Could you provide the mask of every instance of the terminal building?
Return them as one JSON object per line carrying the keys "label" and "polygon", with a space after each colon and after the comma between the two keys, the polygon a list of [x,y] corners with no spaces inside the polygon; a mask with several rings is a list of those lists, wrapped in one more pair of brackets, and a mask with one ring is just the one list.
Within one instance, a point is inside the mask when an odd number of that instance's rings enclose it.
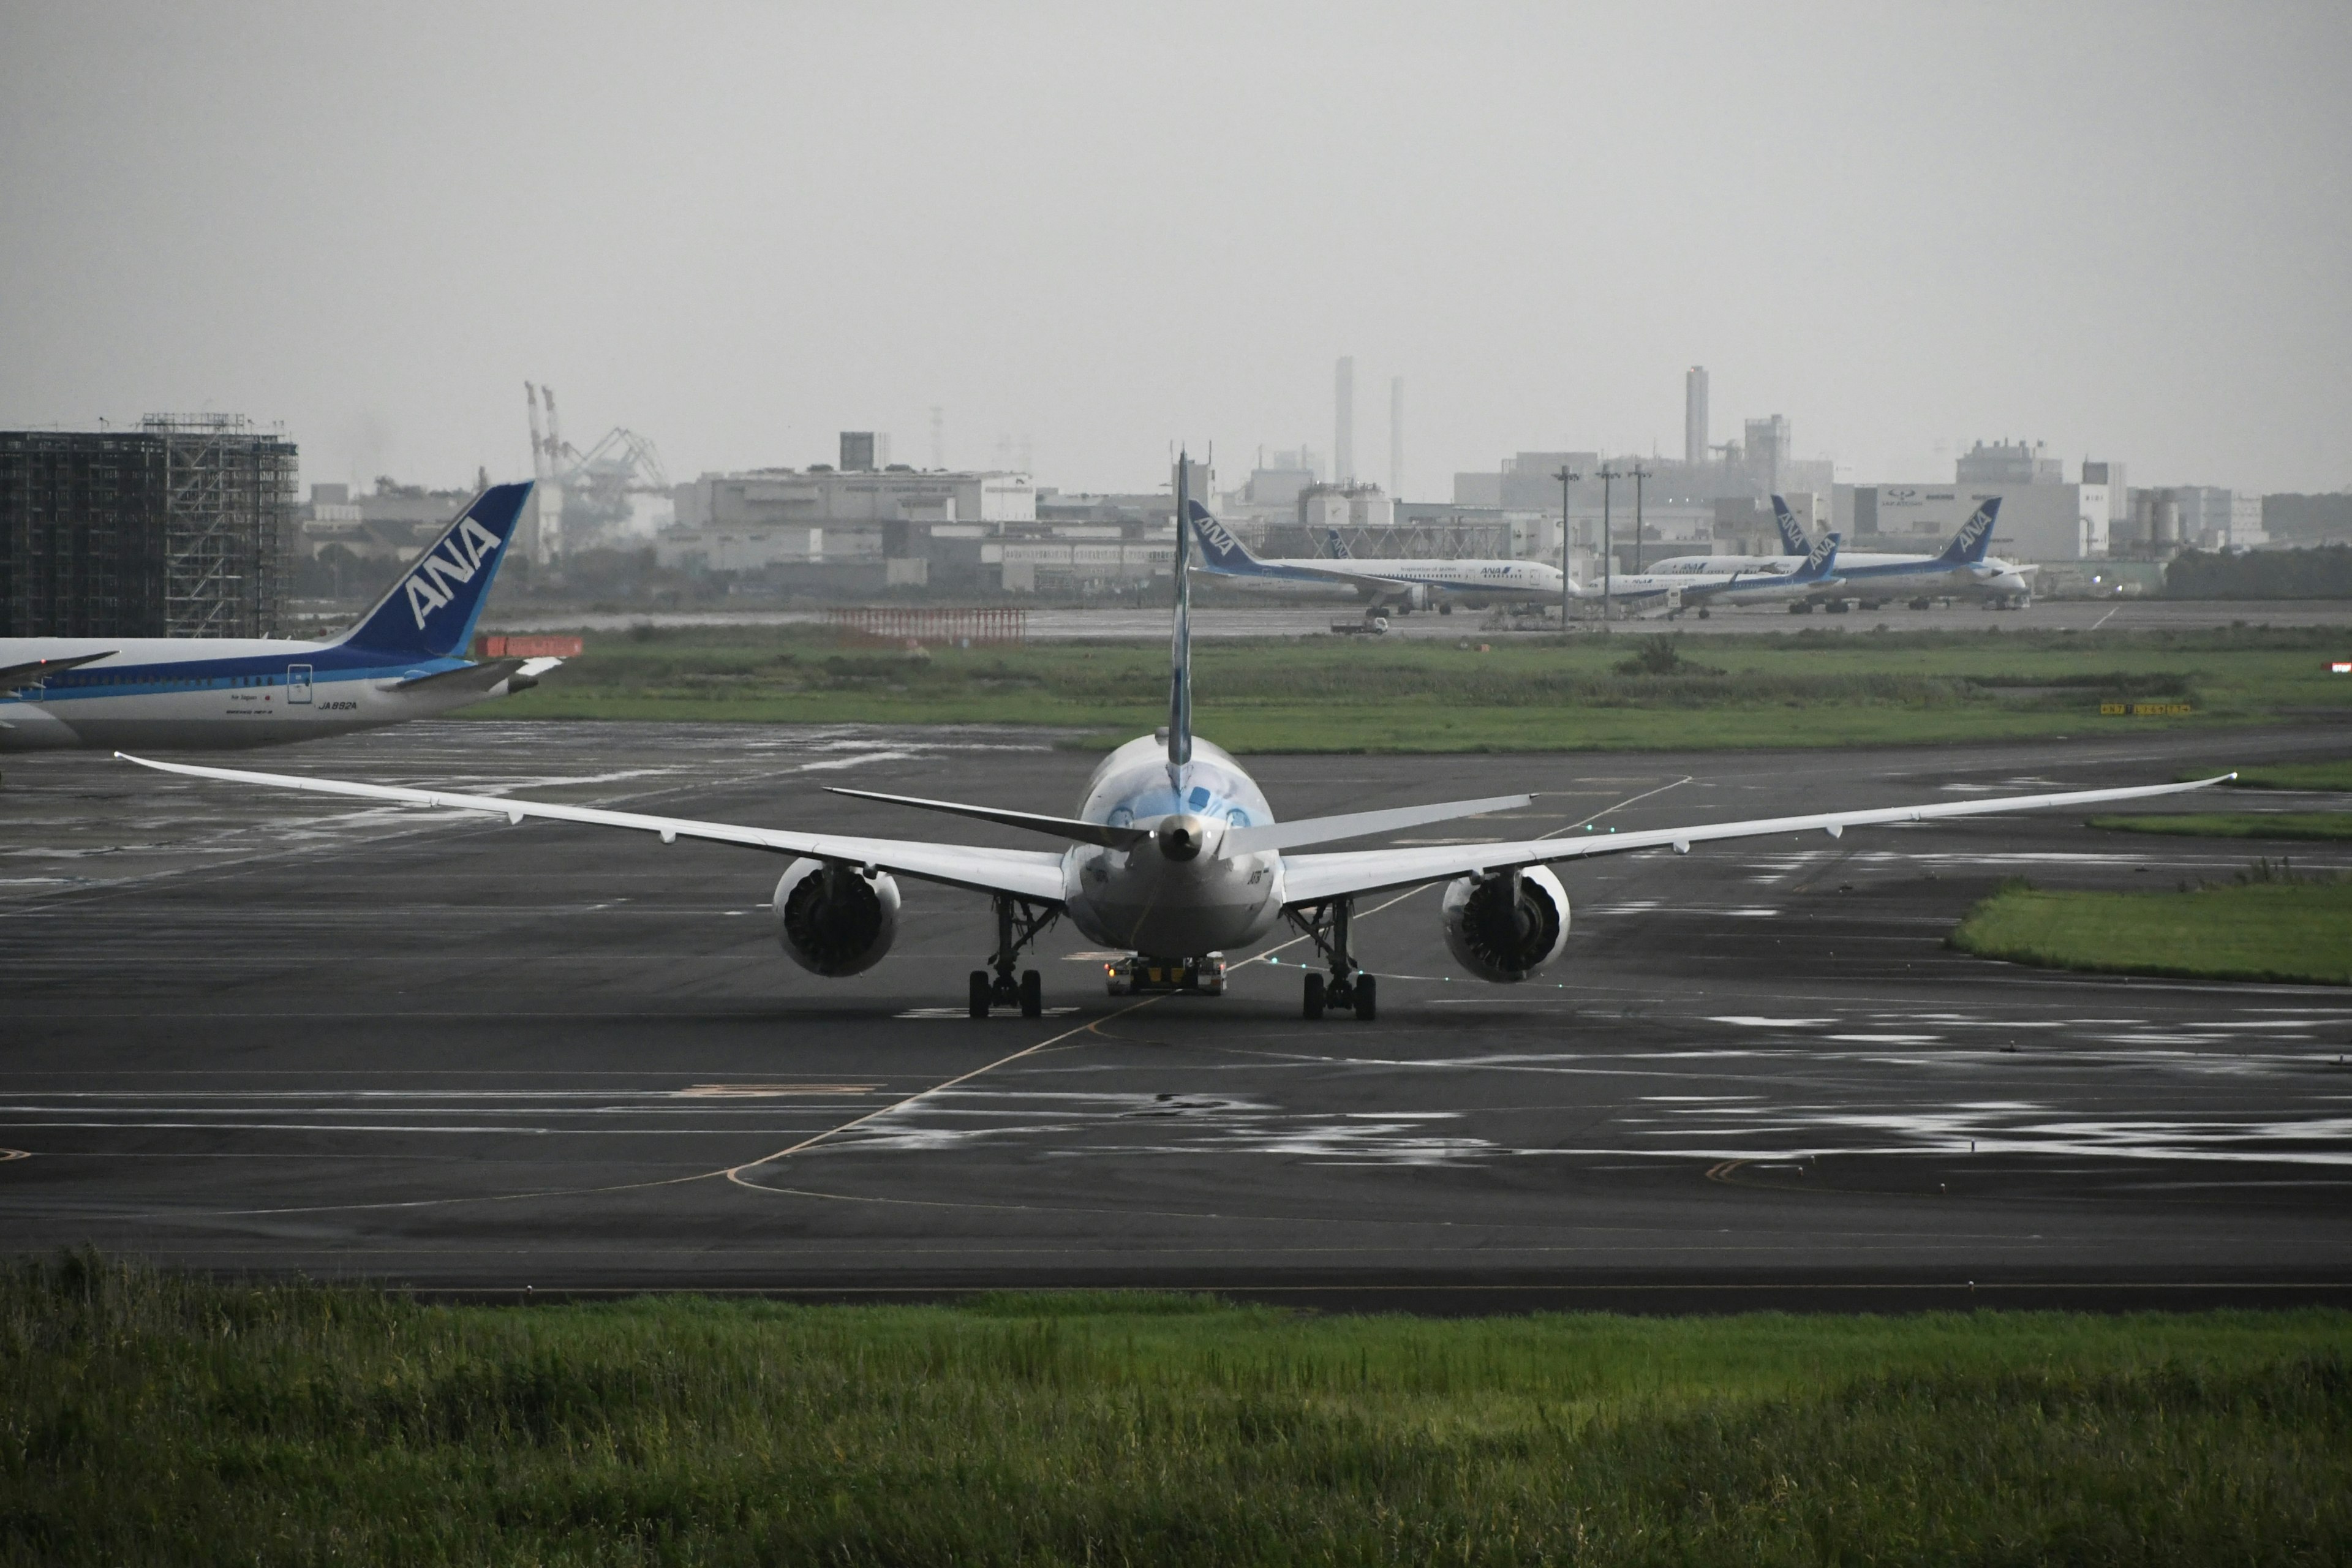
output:
{"label": "terminal building", "polygon": [[0,432],[0,636],[252,637],[278,634],[288,612],[295,538],[299,453],[280,433],[258,432],[241,416],[148,416],[136,430]]}

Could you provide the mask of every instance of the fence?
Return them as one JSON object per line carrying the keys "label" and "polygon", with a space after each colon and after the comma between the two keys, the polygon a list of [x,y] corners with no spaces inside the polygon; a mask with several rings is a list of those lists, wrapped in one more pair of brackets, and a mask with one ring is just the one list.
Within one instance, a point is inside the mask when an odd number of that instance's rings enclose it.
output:
{"label": "fence", "polygon": [[582,656],[584,639],[576,636],[541,635],[483,634],[475,639],[475,658],[575,658]]}
{"label": "fence", "polygon": [[825,621],[849,639],[897,646],[908,642],[956,645],[1021,645],[1026,642],[1026,610],[1000,608],[964,609],[859,607],[827,610]]}

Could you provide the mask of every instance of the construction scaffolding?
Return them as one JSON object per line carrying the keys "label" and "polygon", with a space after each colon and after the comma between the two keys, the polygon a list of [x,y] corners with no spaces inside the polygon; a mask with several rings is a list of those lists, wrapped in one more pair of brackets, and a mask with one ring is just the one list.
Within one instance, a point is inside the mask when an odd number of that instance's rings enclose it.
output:
{"label": "construction scaffolding", "polygon": [[289,595],[299,468],[298,448],[279,433],[257,433],[246,416],[226,415],[151,415],[142,420],[141,432],[162,441],[164,455],[163,635],[174,637],[258,637],[278,631]]}
{"label": "construction scaffolding", "polygon": [[0,637],[126,637],[159,635],[162,622],[163,445],[152,437],[119,432],[83,433],[0,431]]}

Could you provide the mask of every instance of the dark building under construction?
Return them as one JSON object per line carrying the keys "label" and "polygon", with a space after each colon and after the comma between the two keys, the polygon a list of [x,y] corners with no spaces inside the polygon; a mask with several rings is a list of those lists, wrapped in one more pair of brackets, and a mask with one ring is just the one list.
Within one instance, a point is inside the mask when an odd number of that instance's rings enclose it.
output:
{"label": "dark building under construction", "polygon": [[257,637],[278,632],[289,590],[299,464],[295,444],[232,416],[150,416],[136,431],[0,431],[0,636]]}

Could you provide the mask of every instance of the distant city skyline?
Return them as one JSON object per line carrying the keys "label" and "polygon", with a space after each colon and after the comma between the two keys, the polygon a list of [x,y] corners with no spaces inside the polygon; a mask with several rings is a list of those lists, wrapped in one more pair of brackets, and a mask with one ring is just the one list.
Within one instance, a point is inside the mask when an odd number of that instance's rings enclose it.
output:
{"label": "distant city skyline", "polygon": [[1780,412],[1801,459],[1830,455],[1859,482],[1937,478],[1970,441],[2038,438],[2063,458],[2124,461],[2135,483],[2321,491],[2352,486],[2352,311],[2340,259],[2352,252],[2352,104],[2335,84],[2352,50],[2352,12],[2339,5],[1666,5],[1633,12],[1511,7],[1111,11],[917,3],[888,8],[692,9],[660,18],[614,4],[541,10],[426,2],[392,11],[0,4],[0,425],[79,427],[163,411],[222,411],[286,424],[310,481],[452,483],[530,472],[522,383],[552,384],[575,445],[621,424],[658,442],[671,475],[832,460],[839,430],[889,432],[899,457],[983,468],[1025,447],[1046,484],[1129,490],[1164,478],[1170,440],[1244,455],[1331,439],[1335,360],[1356,359],[1355,468],[1390,482],[1382,381],[1412,385],[1406,492],[1428,500],[1517,449],[1683,450],[1687,368],[1706,365],[1713,440]]}

